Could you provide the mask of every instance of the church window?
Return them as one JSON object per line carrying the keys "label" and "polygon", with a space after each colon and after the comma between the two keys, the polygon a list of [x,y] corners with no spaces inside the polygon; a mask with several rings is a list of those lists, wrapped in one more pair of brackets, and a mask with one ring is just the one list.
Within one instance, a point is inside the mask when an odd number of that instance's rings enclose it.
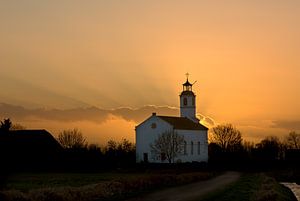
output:
{"label": "church window", "polygon": [[193,145],[194,145],[192,141],[191,142],[191,155],[193,155],[194,149]]}
{"label": "church window", "polygon": [[152,129],[155,129],[157,127],[156,124],[157,123],[152,123],[151,126]]}
{"label": "church window", "polygon": [[200,155],[200,142],[198,140],[198,146],[197,147],[198,151],[198,155]]}
{"label": "church window", "polygon": [[192,100],[192,104],[194,107],[195,103],[195,98],[193,96]]}
{"label": "church window", "polygon": [[187,98],[184,98],[183,100],[185,107],[187,104]]}
{"label": "church window", "polygon": [[187,144],[185,140],[184,143],[184,155],[187,155]]}

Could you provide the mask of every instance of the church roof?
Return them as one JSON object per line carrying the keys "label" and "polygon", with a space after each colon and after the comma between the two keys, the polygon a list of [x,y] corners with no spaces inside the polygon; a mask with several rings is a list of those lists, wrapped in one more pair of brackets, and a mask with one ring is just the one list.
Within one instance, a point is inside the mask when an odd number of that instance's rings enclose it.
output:
{"label": "church roof", "polygon": [[189,119],[185,117],[180,117],[162,116],[156,116],[158,117],[172,125],[175,128],[173,129],[186,130],[208,130],[208,128],[203,125],[199,123],[196,123]]}
{"label": "church roof", "polygon": [[188,78],[185,83],[182,85],[187,86],[192,86],[192,85],[188,80]]}

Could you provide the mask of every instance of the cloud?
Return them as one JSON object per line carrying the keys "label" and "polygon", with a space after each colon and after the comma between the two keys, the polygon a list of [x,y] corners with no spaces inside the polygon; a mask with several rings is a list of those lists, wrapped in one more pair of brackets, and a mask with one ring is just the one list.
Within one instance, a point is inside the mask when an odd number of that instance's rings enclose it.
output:
{"label": "cloud", "polygon": [[140,122],[152,114],[152,112],[156,112],[160,115],[171,115],[173,116],[178,115],[179,112],[178,108],[171,107],[167,106],[156,106],[150,105],[141,107],[135,109],[126,107],[114,109],[103,109],[95,107],[78,108],[70,109],[45,109],[41,108],[35,109],[28,109],[23,107],[4,103],[0,103],[0,115],[2,118],[7,117],[14,119],[21,120],[32,119],[32,118],[48,120],[61,121],[67,122],[78,121],[89,121],[98,123],[102,123],[108,119],[112,115],[119,117],[128,121]]}
{"label": "cloud", "polygon": [[215,126],[215,122],[214,119],[213,119],[209,117],[205,117],[201,120],[208,126],[211,127]]}
{"label": "cloud", "polygon": [[300,130],[300,120],[276,120],[272,122],[274,124],[270,127],[275,128],[287,129],[291,131],[294,130]]}
{"label": "cloud", "polygon": [[[148,105],[138,108],[123,107],[114,109],[103,109],[95,107],[78,108],[70,109],[45,109],[41,108],[35,109],[30,109],[19,106],[4,103],[0,103],[0,118],[11,118],[13,122],[15,120],[19,121],[32,120],[48,120],[62,122],[71,122],[88,121],[99,124],[103,123],[109,119],[113,116],[118,117],[127,121],[132,121],[136,123],[140,123],[155,112],[159,115],[178,116],[179,114],[179,108],[167,106],[160,106]],[[215,121],[211,118],[201,114],[197,114],[203,124],[209,127],[213,127],[215,125]]]}
{"label": "cloud", "polygon": [[116,109],[111,111],[112,114],[116,116],[119,116],[126,120],[132,120],[137,122],[142,121],[147,117],[151,115],[154,111],[155,112],[159,115],[163,115],[178,116],[179,112],[179,109],[174,107],[166,106],[160,106],[148,105],[143,107],[135,109],[125,107]]}

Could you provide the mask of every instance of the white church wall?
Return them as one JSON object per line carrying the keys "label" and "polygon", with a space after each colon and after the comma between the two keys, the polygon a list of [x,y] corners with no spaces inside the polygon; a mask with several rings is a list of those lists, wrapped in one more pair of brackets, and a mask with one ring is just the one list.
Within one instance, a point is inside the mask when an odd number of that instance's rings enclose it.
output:
{"label": "white church wall", "polygon": [[[158,117],[156,116],[152,116],[137,127],[136,128],[136,162],[140,162],[144,161],[144,153],[148,155],[148,162],[155,163],[168,163],[167,159],[166,161],[161,161],[160,157],[152,153],[151,152],[150,144],[154,142],[160,134],[169,130],[172,130],[172,126]],[[208,162],[208,148],[207,135],[207,131],[203,130],[175,130],[178,134],[183,136],[187,144],[186,149],[186,154],[184,151],[175,158],[174,162],[191,162],[195,161],[200,162]],[[200,142],[200,152],[198,152],[198,142]],[[154,128],[152,128],[154,123],[157,126]],[[192,151],[192,143],[193,141],[193,154]]]}
{"label": "white church wall", "polygon": [[[203,130],[175,130],[178,134],[183,136],[186,143],[186,154],[184,150],[183,151],[183,152],[176,157],[175,162],[191,162],[195,161],[200,162],[207,162],[208,160],[208,148],[207,131]],[[198,142],[200,142],[200,150],[198,150]],[[192,149],[192,141],[193,143],[193,152]]]}
{"label": "white church wall", "polygon": [[[171,130],[172,130],[172,126],[158,117],[154,115],[153,115],[145,121],[143,123],[136,127],[136,162],[140,162],[144,161],[144,153],[148,154],[148,162],[162,162],[159,160],[155,160],[156,157],[154,155],[151,151],[150,145],[152,142],[152,145],[159,134],[161,134],[166,131]],[[157,127],[153,128],[152,124],[153,126],[154,123]]]}

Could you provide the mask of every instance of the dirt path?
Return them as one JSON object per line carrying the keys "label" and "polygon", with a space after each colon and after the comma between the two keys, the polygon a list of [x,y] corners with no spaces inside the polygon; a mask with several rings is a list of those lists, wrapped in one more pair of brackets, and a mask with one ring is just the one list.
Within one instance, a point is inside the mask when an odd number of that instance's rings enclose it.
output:
{"label": "dirt path", "polygon": [[148,194],[143,195],[139,197],[133,198],[126,201],[187,201],[196,199],[207,193],[223,187],[235,181],[240,177],[240,173],[236,172],[227,172],[222,175],[216,177],[212,179],[206,181],[202,181],[178,187],[174,187],[158,191]]}

